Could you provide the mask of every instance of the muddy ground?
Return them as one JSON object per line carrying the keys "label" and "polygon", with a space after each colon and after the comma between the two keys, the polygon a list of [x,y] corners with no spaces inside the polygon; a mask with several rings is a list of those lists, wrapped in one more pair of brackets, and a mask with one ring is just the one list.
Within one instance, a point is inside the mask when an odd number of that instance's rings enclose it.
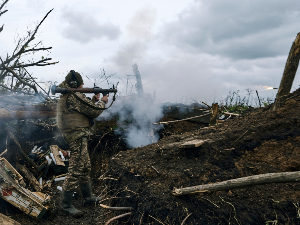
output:
{"label": "muddy ground", "polygon": [[[185,218],[190,215],[183,224],[277,224],[300,224],[299,211],[300,184],[298,182],[265,184],[226,191],[207,192],[182,196],[174,196],[172,192],[174,188],[186,187],[217,182],[235,178],[266,173],[300,171],[300,96],[300,91],[296,90],[284,106],[276,111],[271,110],[271,106],[260,109],[252,110],[240,117],[235,118],[213,127],[203,129],[204,125],[193,123],[188,121],[166,125],[160,134],[161,138],[158,142],[144,147],[127,149],[122,137],[116,136],[112,130],[116,121],[106,122],[90,143],[90,154],[93,167],[93,187],[96,194],[105,196],[105,200],[101,204],[113,207],[133,207],[132,213],[109,224],[181,224]],[[46,216],[39,221],[28,216],[2,200],[0,202],[0,212],[11,217],[22,224],[103,224],[113,217],[129,212],[104,209],[99,205],[85,207],[81,206],[82,198],[79,190],[74,202],[75,207],[85,211],[85,217],[78,219],[63,215],[59,210],[59,192],[56,188],[60,183],[53,185],[49,192],[53,197],[54,207]],[[180,149],[178,145],[193,139],[212,140],[199,147],[187,149]],[[100,144],[96,147],[101,138]],[[163,118],[167,120],[172,118]]]}

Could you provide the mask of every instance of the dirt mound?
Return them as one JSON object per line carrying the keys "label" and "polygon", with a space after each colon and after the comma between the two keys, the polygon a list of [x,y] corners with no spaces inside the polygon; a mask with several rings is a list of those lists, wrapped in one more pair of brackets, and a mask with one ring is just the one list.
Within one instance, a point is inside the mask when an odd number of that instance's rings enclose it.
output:
{"label": "dirt mound", "polygon": [[[98,132],[90,142],[90,153],[93,169],[94,190],[97,195],[105,195],[105,199],[100,203],[112,207],[132,207],[132,212],[110,224],[181,224],[186,218],[185,224],[277,224],[300,224],[299,213],[300,184],[296,182],[290,183],[277,183],[254,186],[226,191],[218,191],[178,196],[172,194],[173,189],[177,188],[218,182],[241,177],[266,173],[300,171],[300,149],[300,90],[291,94],[289,99],[283,107],[274,112],[270,106],[249,111],[241,117],[234,118],[216,126],[204,128],[204,125],[187,121],[167,125],[160,133],[161,139],[156,143],[143,147],[128,150],[122,137],[114,135],[116,121],[112,120],[98,125]],[[107,209],[99,206],[81,207],[82,198],[80,194],[75,196],[74,205],[90,216],[75,220],[71,217],[62,215],[59,209],[59,192],[55,188],[63,183],[59,182],[53,186],[51,191],[55,207],[40,221],[31,219],[13,207],[6,207],[1,200],[0,212],[10,216],[23,224],[101,224],[116,216],[130,212],[126,210]],[[194,148],[180,148],[181,144],[196,139],[209,140],[201,146]],[[164,122],[173,118],[163,118]]]}
{"label": "dirt mound", "polygon": [[[135,209],[131,216],[120,220],[124,222],[129,221],[134,224],[179,224],[191,213],[184,224],[264,224],[276,221],[280,224],[300,224],[298,216],[300,191],[300,183],[281,183],[261,185],[238,189],[189,195],[179,197],[172,195],[173,189],[183,187],[212,183],[224,180],[265,173],[296,171],[300,169],[300,126],[300,98],[297,96],[300,92],[296,91],[283,107],[276,111],[271,110],[271,106],[250,112],[243,116],[211,128],[201,129],[165,137],[156,143],[143,147],[121,152],[110,160],[108,171],[100,184],[107,187],[109,197],[124,197],[120,199],[113,199],[105,204],[112,206],[129,206]],[[186,149],[179,148],[180,144],[194,139],[212,140],[199,147]],[[121,214],[121,212],[109,214],[105,219]]]}

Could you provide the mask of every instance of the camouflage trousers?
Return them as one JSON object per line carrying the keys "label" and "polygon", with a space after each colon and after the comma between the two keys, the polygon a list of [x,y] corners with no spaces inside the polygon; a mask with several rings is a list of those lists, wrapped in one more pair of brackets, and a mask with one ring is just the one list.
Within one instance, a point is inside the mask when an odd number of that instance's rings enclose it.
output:
{"label": "camouflage trousers", "polygon": [[69,144],[71,153],[70,156],[68,172],[66,176],[66,178],[63,184],[63,189],[67,191],[74,191],[74,190],[79,184],[80,183],[85,183],[90,181],[90,173],[91,167],[89,155],[87,146],[88,144],[88,138],[85,136],[82,137],[77,139]]}

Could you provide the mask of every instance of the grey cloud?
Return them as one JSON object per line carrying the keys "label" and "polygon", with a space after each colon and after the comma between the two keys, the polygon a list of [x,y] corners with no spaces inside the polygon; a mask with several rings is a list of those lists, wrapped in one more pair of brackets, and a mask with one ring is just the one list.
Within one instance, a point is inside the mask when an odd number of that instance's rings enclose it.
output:
{"label": "grey cloud", "polygon": [[81,43],[86,43],[94,39],[99,39],[105,37],[111,40],[117,39],[121,33],[121,31],[119,27],[109,22],[101,23],[91,16],[86,13],[80,12],[76,12],[68,10],[65,10],[62,16],[63,20],[67,22],[69,25],[63,29],[63,34],[65,37]]}
{"label": "grey cloud", "polygon": [[284,54],[287,54],[286,49],[288,49],[299,31],[299,27],[298,22],[300,18],[300,2],[296,0],[292,0],[288,2],[277,0],[267,0],[263,1],[255,0],[247,0],[243,1],[233,0],[215,0],[207,1],[199,0],[190,8],[186,9],[179,14],[178,20],[165,25],[162,32],[163,39],[187,51],[201,53],[207,53],[217,55],[227,56],[236,59],[250,59],[266,57],[272,57]]}

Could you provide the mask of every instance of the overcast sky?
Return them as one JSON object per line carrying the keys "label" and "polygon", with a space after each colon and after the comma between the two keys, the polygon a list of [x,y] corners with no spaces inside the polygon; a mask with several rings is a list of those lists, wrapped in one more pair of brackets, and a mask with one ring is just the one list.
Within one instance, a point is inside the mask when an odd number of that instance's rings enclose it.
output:
{"label": "overcast sky", "polygon": [[[53,66],[28,69],[41,81],[53,81],[62,82],[66,74],[72,69],[82,74],[86,86],[92,86],[95,79],[99,78],[103,67],[107,75],[114,74],[110,82],[115,83],[120,82],[119,91],[124,95],[132,90],[135,80],[133,76],[132,65],[137,62],[146,93],[155,94],[159,102],[181,102],[186,103],[195,100],[208,102],[224,100],[229,91],[235,91],[240,90],[243,94],[247,88],[258,91],[264,97],[275,97],[276,90],[264,90],[263,86],[279,87],[280,82],[290,48],[297,34],[300,30],[300,0],[283,0],[225,0],[184,0],[112,0],[108,1],[98,0],[74,0],[70,1],[52,0],[10,0],[5,8],[9,11],[0,17],[0,25],[5,24],[4,29],[0,35],[0,56],[5,57],[7,53],[11,54],[18,38],[26,35],[27,29],[34,29],[35,25],[45,16],[48,11],[54,8],[42,25],[36,37],[36,42],[42,40],[45,47],[53,47],[48,56],[60,62]],[[295,79],[292,91],[299,87],[300,82],[299,71]],[[98,83],[99,87],[108,87],[106,82]],[[39,58],[47,53],[33,56]]]}

